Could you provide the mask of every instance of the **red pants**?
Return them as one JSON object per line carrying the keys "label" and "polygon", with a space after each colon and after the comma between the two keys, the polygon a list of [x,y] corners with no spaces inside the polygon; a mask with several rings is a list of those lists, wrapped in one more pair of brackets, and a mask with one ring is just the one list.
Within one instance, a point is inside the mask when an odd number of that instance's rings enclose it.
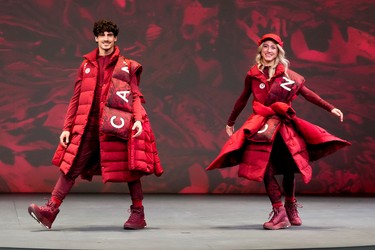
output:
{"label": "red pants", "polygon": [[[71,167],[70,171],[65,175],[62,171],[59,178],[52,192],[52,196],[62,201],[67,196],[74,184],[76,179],[82,172],[85,168],[89,168],[96,165],[100,163],[100,153],[99,134],[97,126],[88,126],[88,128],[84,135],[83,135],[80,148],[75,160]],[[131,196],[131,200],[143,200],[143,194],[140,179],[132,182],[128,182],[129,191]]]}

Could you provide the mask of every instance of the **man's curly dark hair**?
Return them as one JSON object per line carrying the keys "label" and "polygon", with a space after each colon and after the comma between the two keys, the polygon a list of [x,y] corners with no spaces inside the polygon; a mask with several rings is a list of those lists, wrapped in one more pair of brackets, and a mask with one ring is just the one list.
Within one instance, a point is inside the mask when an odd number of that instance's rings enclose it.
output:
{"label": "man's curly dark hair", "polygon": [[111,21],[105,20],[100,20],[94,23],[93,32],[96,37],[100,34],[106,32],[112,32],[116,38],[119,32],[119,29],[116,24]]}

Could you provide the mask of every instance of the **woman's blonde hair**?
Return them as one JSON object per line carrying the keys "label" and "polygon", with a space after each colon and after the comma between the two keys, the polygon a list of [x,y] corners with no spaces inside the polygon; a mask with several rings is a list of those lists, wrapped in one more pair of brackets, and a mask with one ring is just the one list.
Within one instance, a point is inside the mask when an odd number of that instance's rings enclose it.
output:
{"label": "woman's blonde hair", "polygon": [[[276,45],[278,49],[278,54],[274,61],[274,64],[270,67],[269,72],[269,78],[270,80],[273,76],[276,68],[279,63],[283,65],[285,69],[285,73],[288,77],[287,73],[289,66],[290,63],[288,59],[286,59],[285,52],[282,47],[278,44],[276,44]],[[258,48],[257,50],[258,52],[256,57],[255,60],[257,64],[258,69],[263,72],[264,66],[261,53],[263,45],[263,42]]]}

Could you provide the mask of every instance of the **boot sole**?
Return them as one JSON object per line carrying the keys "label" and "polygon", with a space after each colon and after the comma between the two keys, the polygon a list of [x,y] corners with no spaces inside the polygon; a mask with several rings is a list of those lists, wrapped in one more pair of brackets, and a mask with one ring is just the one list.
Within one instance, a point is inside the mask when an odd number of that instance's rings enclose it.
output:
{"label": "boot sole", "polygon": [[292,226],[301,226],[303,224],[301,223],[291,223]]}
{"label": "boot sole", "polygon": [[136,230],[145,228],[147,225],[145,221],[144,222],[143,224],[139,226],[126,225],[125,224],[123,228],[126,230]]}
{"label": "boot sole", "polygon": [[268,230],[272,230],[285,229],[290,227],[292,225],[288,222],[281,222],[277,224],[276,225],[267,227],[268,226],[263,225],[263,228]]}
{"label": "boot sole", "polygon": [[302,221],[303,220],[299,219],[299,222],[296,222],[292,220],[288,217],[289,221],[290,222],[292,226],[301,226],[302,225]]}
{"label": "boot sole", "polygon": [[47,229],[51,229],[51,226],[49,226],[45,224],[40,220],[39,220],[37,215],[34,212],[33,208],[31,206],[30,208],[29,206],[28,211],[31,217],[35,219],[41,226],[47,228]]}

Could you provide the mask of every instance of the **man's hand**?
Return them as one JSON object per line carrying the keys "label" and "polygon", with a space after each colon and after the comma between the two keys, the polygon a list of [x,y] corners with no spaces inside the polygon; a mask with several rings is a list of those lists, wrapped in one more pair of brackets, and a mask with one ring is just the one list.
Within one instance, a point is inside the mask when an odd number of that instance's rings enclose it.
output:
{"label": "man's hand", "polygon": [[68,131],[63,131],[60,136],[60,144],[65,148],[67,147],[70,141],[70,132]]}
{"label": "man's hand", "polygon": [[132,136],[135,137],[139,137],[137,136],[141,135],[142,131],[142,125],[141,121],[135,121],[134,126],[133,124],[132,130],[136,130],[137,132]]}

